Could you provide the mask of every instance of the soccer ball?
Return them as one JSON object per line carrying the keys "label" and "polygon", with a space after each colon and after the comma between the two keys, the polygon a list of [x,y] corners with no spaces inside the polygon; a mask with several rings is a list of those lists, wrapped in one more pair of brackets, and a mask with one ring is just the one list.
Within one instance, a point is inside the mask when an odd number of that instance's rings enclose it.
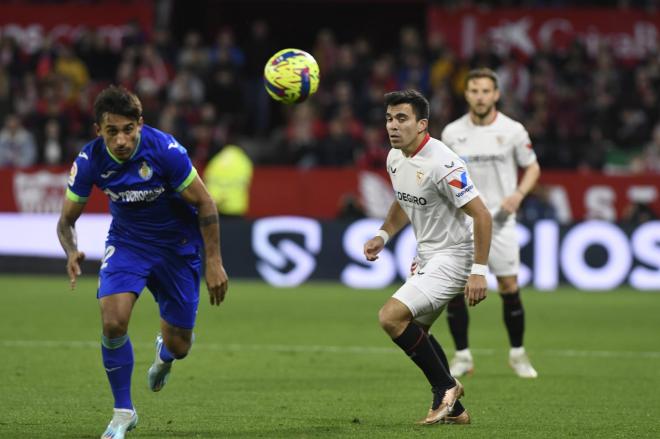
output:
{"label": "soccer ball", "polygon": [[302,102],[317,91],[320,79],[319,68],[315,59],[308,53],[299,49],[287,48],[276,53],[269,59],[264,69],[264,84],[267,92],[274,100],[287,104]]}

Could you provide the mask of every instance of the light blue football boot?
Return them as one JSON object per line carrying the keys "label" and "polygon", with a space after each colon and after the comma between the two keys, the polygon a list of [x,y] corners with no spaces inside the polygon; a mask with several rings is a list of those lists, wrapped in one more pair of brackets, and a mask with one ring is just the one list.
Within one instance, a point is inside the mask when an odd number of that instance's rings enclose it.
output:
{"label": "light blue football boot", "polygon": [[157,334],[155,345],[156,351],[156,355],[153,363],[149,369],[147,374],[149,387],[152,391],[157,392],[163,388],[167,382],[174,361],[169,362],[165,362],[160,358],[160,354],[163,344],[163,339],[161,334]]}
{"label": "light blue football boot", "polygon": [[124,439],[126,432],[133,430],[137,426],[138,418],[136,411],[128,409],[114,409],[114,415],[100,439]]}

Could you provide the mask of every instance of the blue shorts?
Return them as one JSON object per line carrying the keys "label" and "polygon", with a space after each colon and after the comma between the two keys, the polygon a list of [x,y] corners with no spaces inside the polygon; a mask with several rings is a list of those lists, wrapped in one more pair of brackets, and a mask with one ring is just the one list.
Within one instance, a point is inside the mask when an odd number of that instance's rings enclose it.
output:
{"label": "blue shorts", "polygon": [[187,254],[178,254],[177,252],[155,247],[138,247],[121,242],[108,240],[99,276],[98,298],[124,292],[133,292],[139,296],[146,285],[159,305],[161,317],[171,325],[191,330],[195,323],[199,300],[199,288],[201,276],[201,259],[198,251]]}

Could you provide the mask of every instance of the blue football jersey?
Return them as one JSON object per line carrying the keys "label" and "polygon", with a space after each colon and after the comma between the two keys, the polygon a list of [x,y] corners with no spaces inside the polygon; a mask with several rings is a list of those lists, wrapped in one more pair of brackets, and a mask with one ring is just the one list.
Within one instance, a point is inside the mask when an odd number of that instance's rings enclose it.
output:
{"label": "blue football jersey", "polygon": [[74,202],[85,202],[91,193],[92,185],[96,185],[109,197],[110,209],[113,218],[108,234],[108,239],[138,245],[175,247],[182,250],[191,246],[198,247],[201,240],[196,210],[182,199],[180,193],[192,183],[197,175],[184,147],[172,136],[144,124],[135,152],[128,160],[121,161],[112,155],[105,145],[103,138],[99,137],[84,146],[72,166],[66,196]]}

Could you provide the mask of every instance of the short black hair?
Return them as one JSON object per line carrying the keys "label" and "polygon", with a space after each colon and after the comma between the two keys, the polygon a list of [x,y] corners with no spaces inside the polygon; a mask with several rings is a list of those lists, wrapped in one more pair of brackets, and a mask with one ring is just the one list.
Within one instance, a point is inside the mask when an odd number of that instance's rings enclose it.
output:
{"label": "short black hair", "polygon": [[142,105],[138,97],[122,86],[110,85],[98,94],[94,103],[94,111],[96,123],[100,125],[105,114],[108,113],[120,115],[138,121],[142,115]]}
{"label": "short black hair", "polygon": [[430,105],[428,100],[419,92],[412,89],[391,92],[384,94],[384,100],[386,108],[392,106],[403,104],[410,104],[417,119],[418,120],[425,119],[429,120],[430,110]]}
{"label": "short black hair", "polygon": [[465,82],[465,86],[467,90],[468,81],[475,79],[484,78],[488,78],[492,80],[494,84],[494,88],[498,90],[498,77],[496,73],[490,68],[483,67],[481,68],[477,68],[469,71],[466,77]]}

